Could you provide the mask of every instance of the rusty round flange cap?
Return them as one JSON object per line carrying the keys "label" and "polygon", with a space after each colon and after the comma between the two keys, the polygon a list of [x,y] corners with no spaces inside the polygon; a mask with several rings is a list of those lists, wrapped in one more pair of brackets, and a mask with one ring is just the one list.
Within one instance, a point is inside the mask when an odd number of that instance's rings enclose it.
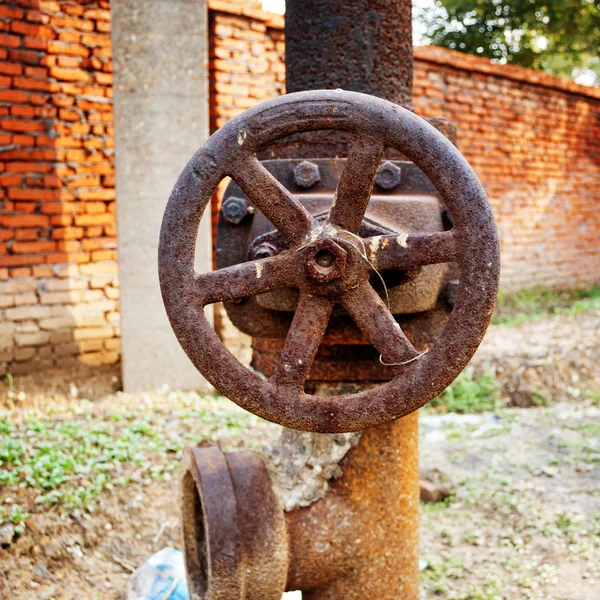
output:
{"label": "rusty round flange cap", "polygon": [[270,477],[262,457],[255,452],[241,451],[224,454],[215,443],[200,447],[186,449],[182,463],[181,495],[182,527],[190,600],[280,600],[286,586],[289,557],[287,533],[283,509],[272,488]]}
{"label": "rusty round flange cap", "polygon": [[[497,295],[500,266],[498,235],[492,212],[481,183],[461,153],[440,133],[416,114],[384,100],[363,94],[338,90],[301,92],[263,103],[234,118],[212,135],[187,165],[175,186],[164,214],[159,247],[159,270],[162,293],[169,319],[180,343],[196,367],[219,391],[242,407],[266,419],[294,429],[332,433],[362,430],[405,416],[440,394],[466,366],[487,330]],[[230,175],[255,206],[269,219],[286,240],[287,249],[279,254],[201,274],[194,273],[194,250],[200,219],[221,179]],[[366,210],[384,151],[388,146],[402,152],[430,178],[451,214],[455,225],[450,231],[357,238],[357,234]],[[353,133],[354,139],[326,221],[320,223],[257,161],[256,151],[283,136],[313,130],[341,130]],[[275,374],[267,381],[242,365],[225,347],[204,316],[204,307],[215,302],[234,300],[288,287],[298,288],[301,296]],[[440,339],[426,355],[419,355],[369,281],[372,270],[413,269],[426,264],[457,262],[460,268],[460,283],[451,317]],[[341,304],[381,355],[383,362],[394,365],[395,378],[378,388],[351,395],[332,397],[304,394],[304,384],[335,304]]]}

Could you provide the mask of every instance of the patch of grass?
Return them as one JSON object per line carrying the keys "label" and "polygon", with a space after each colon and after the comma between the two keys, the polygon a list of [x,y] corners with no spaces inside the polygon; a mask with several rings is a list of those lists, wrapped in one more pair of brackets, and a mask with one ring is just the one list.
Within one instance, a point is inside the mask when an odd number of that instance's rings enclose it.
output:
{"label": "patch of grass", "polygon": [[578,289],[561,291],[547,288],[536,287],[514,293],[504,294],[501,291],[497,306],[491,323],[508,326],[515,326],[523,322],[537,320],[552,315],[563,314],[574,315],[593,310],[600,310],[600,284],[587,289]]}
{"label": "patch of grass", "polygon": [[68,511],[80,508],[93,510],[96,498],[104,491],[134,483],[144,484],[156,480],[169,480],[178,465],[184,446],[209,436],[216,439],[238,436],[254,417],[219,409],[218,402],[193,394],[180,397],[175,393],[163,392],[172,403],[169,408],[153,406],[152,400],[123,412],[113,410],[95,415],[90,405],[82,409],[82,414],[59,415],[55,417],[33,411],[24,416],[14,413],[0,414],[0,485],[6,493],[19,489],[31,489],[37,492],[36,503],[42,507],[55,505]]}
{"label": "patch of grass", "polygon": [[438,502],[420,502],[421,514],[425,517],[438,514],[439,512],[448,508],[452,505],[454,501],[454,497],[452,496]]}
{"label": "patch of grass", "polygon": [[499,392],[494,374],[488,370],[476,376],[472,367],[467,367],[442,394],[431,402],[428,406],[437,412],[478,413],[495,410],[499,397]]}

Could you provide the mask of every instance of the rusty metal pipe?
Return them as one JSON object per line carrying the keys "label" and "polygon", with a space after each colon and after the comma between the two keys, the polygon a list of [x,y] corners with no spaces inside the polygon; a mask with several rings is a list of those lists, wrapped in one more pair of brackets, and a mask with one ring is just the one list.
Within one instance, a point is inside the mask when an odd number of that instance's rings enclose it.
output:
{"label": "rusty metal pipe", "polygon": [[391,424],[367,431],[342,464],[343,476],[335,480],[328,495],[310,506],[285,513],[273,490],[264,461],[258,454],[244,451],[224,454],[214,445],[188,450],[185,457],[182,481],[182,525],[189,584],[193,599],[279,600],[284,590],[302,590],[304,600],[355,600],[368,598],[418,600],[418,548],[417,415],[413,414]]}
{"label": "rusty metal pipe", "polygon": [[288,92],[338,88],[371,94],[406,107],[412,107],[413,50],[412,43],[412,1],[405,0],[288,0],[286,4],[285,27],[286,49],[286,87]]}
{"label": "rusty metal pipe", "polygon": [[324,498],[307,508],[298,509],[286,514],[290,551],[288,590],[301,589],[305,600],[362,600],[366,599],[389,600],[417,600],[419,595],[418,558],[419,551],[418,534],[419,489],[418,484],[418,416],[414,413],[393,423],[364,432],[358,445],[351,451],[342,465],[343,475],[332,484],[332,489]]}
{"label": "rusty metal pipe", "polygon": [[[351,451],[343,466],[343,476],[334,483],[329,494],[309,508],[296,510],[286,515],[290,542],[290,565],[288,588],[306,590],[302,597],[309,600],[369,598],[417,600],[419,593],[418,558],[419,553],[418,416],[414,414],[387,425],[364,432],[358,446]],[[288,0],[286,4],[286,86],[288,92],[340,88],[368,93],[412,109],[413,60],[411,0]],[[271,156],[313,157],[345,155],[348,142],[343,136],[326,136],[322,133],[309,135],[275,149]]]}

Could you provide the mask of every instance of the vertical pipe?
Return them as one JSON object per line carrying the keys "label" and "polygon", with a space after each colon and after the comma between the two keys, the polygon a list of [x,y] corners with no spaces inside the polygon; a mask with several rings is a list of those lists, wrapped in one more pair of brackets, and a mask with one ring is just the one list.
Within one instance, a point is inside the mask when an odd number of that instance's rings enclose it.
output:
{"label": "vertical pipe", "polygon": [[412,109],[413,50],[412,45],[412,0],[288,0],[286,7],[285,25],[286,47],[286,84],[288,92],[318,89],[332,89],[339,88],[371,94]]}
{"label": "vertical pipe", "polygon": [[[335,482],[329,495],[308,509],[288,514],[291,549],[298,562],[290,564],[289,589],[305,589],[303,596],[309,600],[350,600],[366,598],[416,600],[419,596],[418,556],[419,552],[418,417],[416,413],[395,422],[365,432],[343,466],[344,476]],[[412,43],[412,0],[288,0],[286,10],[286,86],[288,92],[340,88],[374,95],[412,109],[413,50]],[[325,135],[306,135],[281,146],[277,152],[282,157],[290,152],[292,156],[339,156],[346,140],[343,134],[332,132]],[[330,563],[330,572],[347,573],[328,580],[320,567],[327,553],[314,540],[339,537],[347,539],[347,525],[357,534],[349,536],[354,542],[332,554],[339,571]]]}
{"label": "vertical pipe", "polygon": [[346,462],[342,463],[343,475],[333,483],[331,492],[325,498],[305,509],[297,510],[286,514],[290,543],[290,568],[288,576],[288,589],[302,589],[304,600],[362,600],[367,598],[381,600],[419,600],[419,576],[418,567],[419,545],[418,413],[412,413],[402,419],[364,432],[359,443],[349,454]]}

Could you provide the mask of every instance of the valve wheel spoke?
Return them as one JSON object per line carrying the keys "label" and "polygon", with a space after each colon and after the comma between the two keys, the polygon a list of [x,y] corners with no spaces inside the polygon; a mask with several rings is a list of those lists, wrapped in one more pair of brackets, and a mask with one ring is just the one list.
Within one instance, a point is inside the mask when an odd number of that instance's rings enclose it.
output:
{"label": "valve wheel spoke", "polygon": [[282,184],[278,182],[260,162],[254,154],[237,163],[231,170],[230,175],[250,200],[271,222],[283,235],[289,244],[300,245],[311,230],[313,219],[309,213]]}
{"label": "valve wheel spoke", "polygon": [[452,230],[447,232],[422,233],[376,236],[365,239],[364,243],[371,262],[379,271],[394,269],[406,269],[433,264],[452,262],[457,261],[457,240]]}
{"label": "valve wheel spoke", "polygon": [[282,350],[277,368],[270,381],[277,385],[293,387],[302,392],[315,356],[326,330],[333,307],[333,302],[326,298],[305,293],[300,296],[299,302]]}
{"label": "valve wheel spoke", "polygon": [[284,288],[294,284],[296,277],[297,267],[292,252],[285,252],[277,256],[238,264],[203,274],[194,274],[194,286],[202,306],[218,302],[244,298]]}
{"label": "valve wheel spoke", "polygon": [[402,330],[383,301],[368,283],[364,283],[347,292],[340,301],[373,346],[377,349],[385,363],[392,364],[403,363],[417,357],[419,354]]}
{"label": "valve wheel spoke", "polygon": [[370,136],[362,135],[356,137],[351,147],[346,164],[336,191],[329,217],[330,222],[337,227],[344,229],[356,234],[359,230],[369,202],[378,168],[385,148],[382,141]]}

